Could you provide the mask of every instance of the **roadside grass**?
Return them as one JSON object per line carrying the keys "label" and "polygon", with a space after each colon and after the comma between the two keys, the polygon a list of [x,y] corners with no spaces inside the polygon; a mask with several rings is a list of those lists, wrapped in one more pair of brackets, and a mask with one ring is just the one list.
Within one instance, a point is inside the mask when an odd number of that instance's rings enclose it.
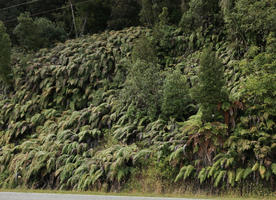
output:
{"label": "roadside grass", "polygon": [[231,195],[233,196],[225,195],[227,196],[222,196],[195,194],[172,194],[142,193],[135,192],[125,193],[116,193],[110,192],[112,193],[101,192],[85,191],[87,192],[81,191],[67,191],[61,190],[39,190],[19,189],[0,189],[0,192],[10,192],[31,193],[45,193],[66,194],[87,195],[96,195],[117,196],[124,196],[153,197],[158,197],[179,198],[200,199],[213,199],[218,200],[216,199],[229,200],[276,200],[276,195],[271,194],[270,196],[255,196],[241,197],[237,195]]}

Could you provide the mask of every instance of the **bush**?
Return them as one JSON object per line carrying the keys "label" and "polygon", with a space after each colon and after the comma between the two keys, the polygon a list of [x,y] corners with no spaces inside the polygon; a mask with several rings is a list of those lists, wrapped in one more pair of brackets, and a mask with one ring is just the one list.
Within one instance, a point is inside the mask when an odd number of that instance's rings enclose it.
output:
{"label": "bush", "polygon": [[52,46],[54,42],[60,41],[64,41],[66,39],[66,35],[65,31],[61,28],[57,26],[49,20],[45,18],[37,18],[34,20],[31,18],[29,13],[22,13],[18,18],[19,23],[15,28],[13,32],[17,38],[20,44],[21,45],[25,48],[29,50],[36,50],[38,49]]}
{"label": "bush", "polygon": [[52,22],[49,20],[45,18],[38,18],[36,19],[35,19],[34,23],[38,30],[38,34],[41,40],[41,46],[43,47],[47,47],[52,46],[54,42],[59,42],[57,41],[64,42],[66,39],[66,34],[63,28],[57,26]]}
{"label": "bush", "polygon": [[168,73],[163,86],[163,95],[162,108],[161,108],[163,116],[169,117],[171,116],[175,118],[180,120],[186,117],[188,117],[191,110],[189,107],[191,103],[191,99],[189,91],[189,87],[185,76],[181,74],[181,71],[177,69],[171,73],[171,72]]}
{"label": "bush", "polygon": [[135,107],[137,112],[138,111],[148,115],[152,118],[155,118],[159,109],[160,95],[161,97],[160,87],[161,83],[160,70],[157,64],[152,63],[148,63],[142,60],[137,60],[133,65],[130,70],[126,80],[122,95],[124,102],[132,103]]}
{"label": "bush", "polygon": [[135,41],[135,44],[132,53],[132,58],[134,62],[137,60],[143,60],[148,63],[151,62],[156,63],[157,61],[156,50],[151,41],[148,37],[141,37]]}

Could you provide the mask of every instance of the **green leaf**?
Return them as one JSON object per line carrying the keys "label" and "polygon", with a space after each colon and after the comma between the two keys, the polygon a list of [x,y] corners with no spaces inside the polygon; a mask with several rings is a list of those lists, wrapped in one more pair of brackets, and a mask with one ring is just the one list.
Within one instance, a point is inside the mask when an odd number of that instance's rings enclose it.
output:
{"label": "green leaf", "polygon": [[195,169],[194,166],[190,165],[188,165],[184,175],[184,180],[190,176]]}
{"label": "green leaf", "polygon": [[253,167],[252,166],[252,171],[256,171],[259,167],[259,163],[255,163]]}
{"label": "green leaf", "polygon": [[245,169],[239,168],[238,168],[236,172],[236,177],[235,181],[237,182],[240,181],[243,176],[244,170]]}
{"label": "green leaf", "polygon": [[207,172],[206,168],[202,168],[198,175],[198,179],[200,179],[200,183],[202,184],[206,179],[208,170]]}
{"label": "green leaf", "polygon": [[235,181],[235,171],[231,170],[232,171],[228,171],[228,182],[233,188]]}
{"label": "green leaf", "polygon": [[276,175],[276,163],[274,163],[271,165],[271,169],[274,175]]}
{"label": "green leaf", "polygon": [[225,176],[226,172],[225,170],[221,170],[215,180],[214,186],[217,187],[219,184],[222,178]]}
{"label": "green leaf", "polygon": [[260,165],[259,169],[259,173],[260,173],[262,179],[264,179],[265,175],[266,169],[263,165]]}
{"label": "green leaf", "polygon": [[243,179],[246,179],[249,174],[253,171],[252,168],[246,168],[243,174]]}

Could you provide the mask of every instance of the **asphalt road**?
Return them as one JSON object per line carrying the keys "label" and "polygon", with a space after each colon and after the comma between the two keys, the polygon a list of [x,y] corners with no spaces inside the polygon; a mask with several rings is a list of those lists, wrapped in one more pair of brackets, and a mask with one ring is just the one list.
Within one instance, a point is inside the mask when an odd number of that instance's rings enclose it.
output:
{"label": "asphalt road", "polygon": [[159,197],[161,198],[155,197],[133,197],[113,196],[103,196],[87,195],[83,195],[63,194],[52,194],[40,193],[42,194],[36,193],[22,193],[0,192],[0,200],[191,200],[193,199],[177,198],[167,198]]}

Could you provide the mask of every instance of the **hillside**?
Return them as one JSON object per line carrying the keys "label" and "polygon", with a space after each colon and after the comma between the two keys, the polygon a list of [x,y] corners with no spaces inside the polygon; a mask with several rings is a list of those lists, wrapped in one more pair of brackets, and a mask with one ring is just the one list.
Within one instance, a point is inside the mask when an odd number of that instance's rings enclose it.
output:
{"label": "hillside", "polygon": [[[90,190],[113,191],[128,190],[168,192],[203,191],[207,193],[226,193],[230,191],[263,195],[275,190],[276,171],[275,98],[276,84],[275,71],[276,64],[275,39],[271,34],[264,52],[253,46],[239,58],[235,48],[214,34],[186,36],[180,29],[170,26],[160,26],[158,30],[139,27],[133,27],[119,31],[110,31],[60,43],[51,49],[42,49],[36,53],[26,56],[16,52],[13,56],[13,69],[15,73],[15,90],[3,89],[0,96],[0,188],[32,188],[74,190]],[[213,48],[217,54],[207,54],[221,61],[225,84],[223,88],[228,97],[214,106],[218,109],[212,120],[204,120],[204,111],[195,97],[194,89],[200,82],[200,66],[204,65],[204,47],[210,40],[216,44]]]}

